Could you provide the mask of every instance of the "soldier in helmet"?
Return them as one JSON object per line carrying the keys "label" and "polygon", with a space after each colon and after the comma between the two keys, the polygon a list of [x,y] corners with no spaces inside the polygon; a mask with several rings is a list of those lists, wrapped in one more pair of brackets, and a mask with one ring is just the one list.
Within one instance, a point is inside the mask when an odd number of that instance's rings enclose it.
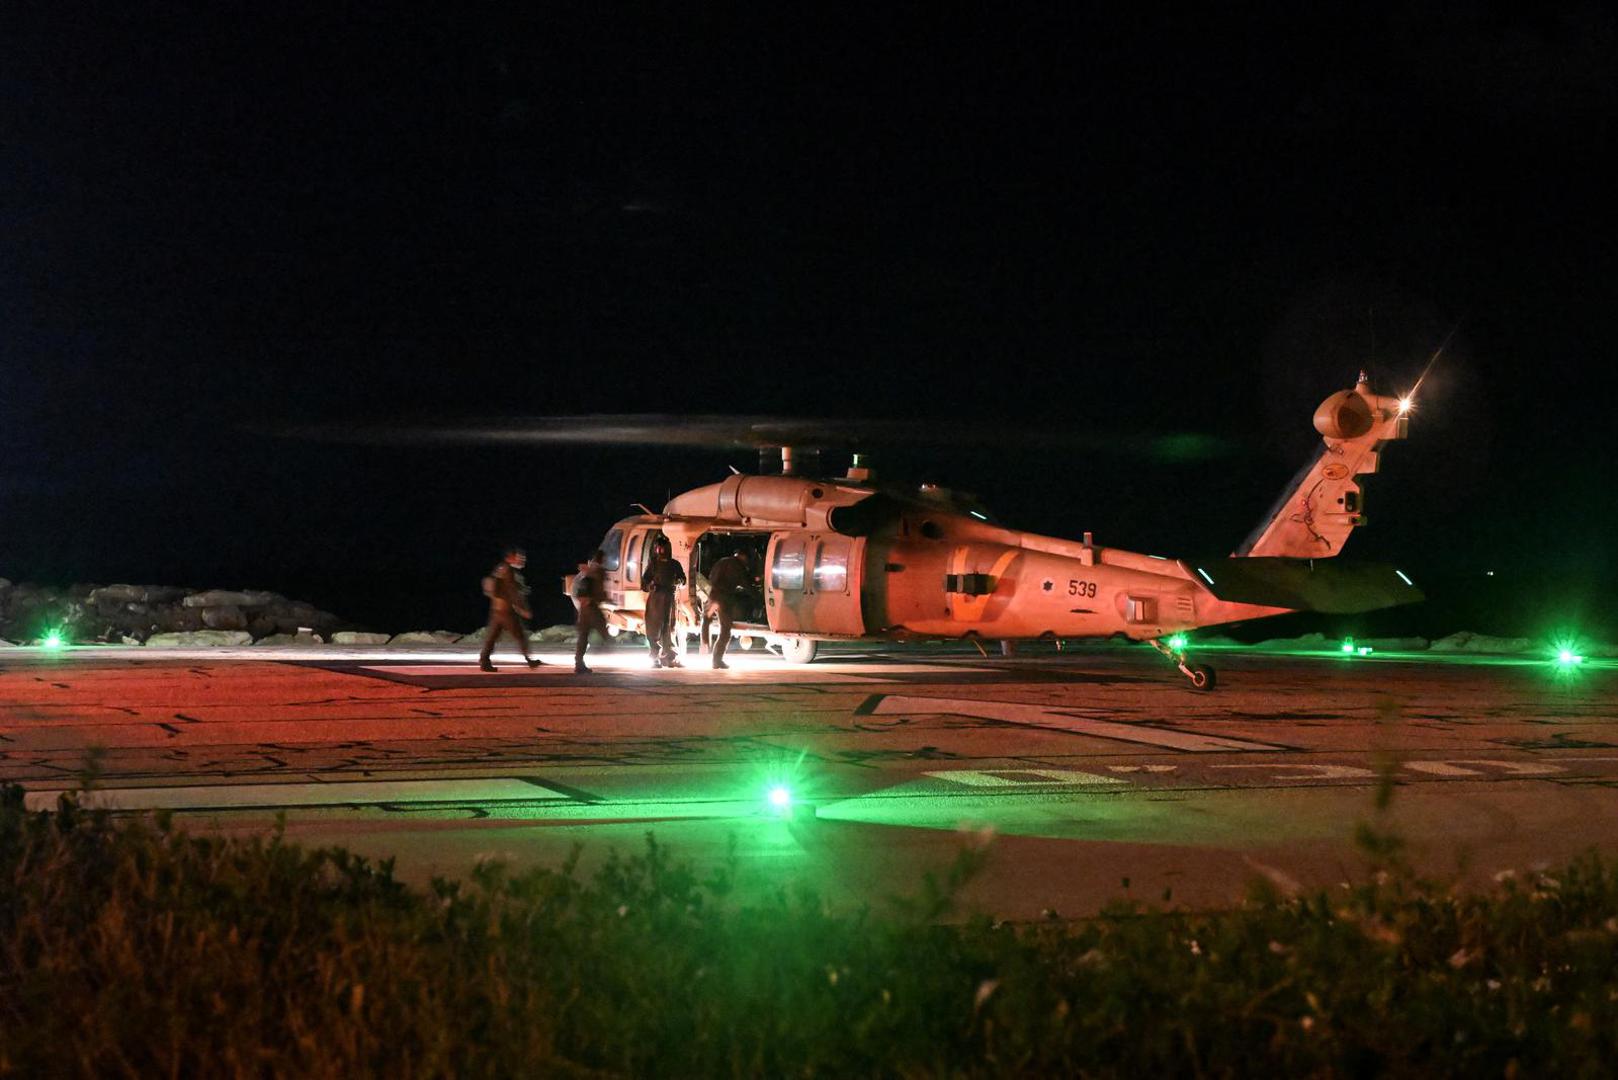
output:
{"label": "soldier in helmet", "polygon": [[642,571],[642,584],[646,594],[645,631],[654,667],[682,667],[673,646],[671,636],[674,611],[675,588],[686,583],[686,576],[678,562],[673,559],[671,546],[667,538],[659,536],[654,544],[652,557]]}
{"label": "soldier in helmet", "polygon": [[516,641],[525,661],[531,669],[541,666],[542,661],[529,657],[527,637],[520,619],[532,617],[527,598],[530,591],[520,572],[526,564],[526,554],[520,547],[508,546],[504,551],[501,560],[483,580],[484,591],[490,602],[488,627],[480,655],[480,668],[484,671],[497,671],[490,659],[493,649],[501,633],[509,633]]}
{"label": "soldier in helmet", "polygon": [[702,622],[701,637],[705,643],[708,639],[710,626],[716,615],[719,623],[718,636],[713,645],[712,666],[716,669],[728,668],[723,658],[731,638],[732,626],[737,617],[744,614],[754,595],[754,582],[751,566],[751,552],[744,547],[716,562],[709,574],[709,595]]}

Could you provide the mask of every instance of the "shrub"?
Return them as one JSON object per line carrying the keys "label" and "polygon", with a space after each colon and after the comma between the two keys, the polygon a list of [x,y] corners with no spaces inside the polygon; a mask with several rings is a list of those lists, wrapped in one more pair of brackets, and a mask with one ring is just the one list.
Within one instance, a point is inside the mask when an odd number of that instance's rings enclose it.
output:
{"label": "shrub", "polygon": [[1618,1051],[1618,872],[1593,856],[1480,896],[1456,894],[1399,871],[1351,888],[1290,899],[1260,892],[1237,911],[1199,914],[1120,906],[1085,922],[1010,925],[979,917],[940,923],[978,856],[968,854],[942,883],[890,912],[836,912],[811,893],[784,889],[760,902],[735,897],[728,868],[702,878],[654,841],[582,882],[571,865],[513,875],[493,864],[421,892],[398,883],[388,862],[373,864],[339,849],[301,850],[278,835],[249,841],[186,835],[161,816],[112,817],[64,799],[57,813],[27,813],[14,787],[0,799],[0,1072],[163,1075],[864,1074],[1289,1074],[1595,1072]]}

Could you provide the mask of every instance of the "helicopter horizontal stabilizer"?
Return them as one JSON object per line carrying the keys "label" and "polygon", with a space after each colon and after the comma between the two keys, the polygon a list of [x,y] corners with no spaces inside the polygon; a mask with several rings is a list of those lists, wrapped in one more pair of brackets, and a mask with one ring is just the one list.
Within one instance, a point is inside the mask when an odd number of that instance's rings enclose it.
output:
{"label": "helicopter horizontal stabilizer", "polygon": [[1231,558],[1193,563],[1215,597],[1228,602],[1334,614],[1360,613],[1421,601],[1426,597],[1401,570],[1379,564],[1269,557]]}

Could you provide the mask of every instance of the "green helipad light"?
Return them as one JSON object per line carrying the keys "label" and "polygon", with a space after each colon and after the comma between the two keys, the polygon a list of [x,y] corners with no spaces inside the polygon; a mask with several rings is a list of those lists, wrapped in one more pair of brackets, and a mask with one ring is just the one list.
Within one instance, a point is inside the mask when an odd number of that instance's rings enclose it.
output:
{"label": "green helipad light", "polygon": [[1182,650],[1187,646],[1188,642],[1187,636],[1182,633],[1171,635],[1168,641],[1168,645],[1175,650]]}
{"label": "green helipad light", "polygon": [[62,635],[59,630],[50,630],[43,638],[41,642],[42,646],[48,649],[58,649],[62,647],[64,643]]}
{"label": "green helipad light", "polygon": [[1352,638],[1347,638],[1341,643],[1340,651],[1346,654],[1351,654],[1355,652],[1355,645]]}
{"label": "green helipad light", "polygon": [[792,800],[790,791],[785,785],[775,785],[770,788],[767,795],[767,800],[772,808],[778,812],[784,812],[791,807]]}
{"label": "green helipad light", "polygon": [[1564,666],[1568,666],[1582,663],[1585,658],[1581,655],[1577,654],[1570,649],[1563,648],[1559,650],[1557,659],[1558,663]]}

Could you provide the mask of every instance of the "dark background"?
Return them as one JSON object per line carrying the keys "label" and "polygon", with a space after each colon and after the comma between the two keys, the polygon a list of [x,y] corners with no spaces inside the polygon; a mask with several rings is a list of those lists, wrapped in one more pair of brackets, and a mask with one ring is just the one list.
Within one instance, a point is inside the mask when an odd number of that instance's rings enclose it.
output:
{"label": "dark background", "polygon": [[[651,503],[754,462],[747,453],[538,447],[363,447],[275,438],[275,425],[393,423],[534,414],[687,412],[935,419],[943,431],[1003,423],[1112,435],[1197,432],[1220,437],[1235,453],[1171,463],[1127,452],[951,449],[888,453],[883,472],[977,491],[1009,525],[1161,553],[1227,552],[1257,520],[1313,444],[1312,408],[1366,366],[1384,391],[1402,391],[1449,333],[1455,336],[1423,388],[1409,441],[1390,448],[1350,555],[1396,561],[1435,595],[1429,605],[1354,624],[1380,630],[1540,632],[1564,626],[1613,637],[1611,378],[1616,267],[1611,202],[1618,17],[1595,3],[1504,15],[1488,5],[1317,8],[1274,16],[1135,17],[1118,8],[906,9],[828,19],[784,6],[740,21],[694,9],[672,16],[521,5],[518,14],[166,8],[163,15],[111,5],[0,13],[0,573],[17,581],[133,581],[274,588],[385,629],[478,624],[478,582],[504,536],[526,541],[541,592],[637,501]],[[539,621],[568,613],[558,594]]]}

